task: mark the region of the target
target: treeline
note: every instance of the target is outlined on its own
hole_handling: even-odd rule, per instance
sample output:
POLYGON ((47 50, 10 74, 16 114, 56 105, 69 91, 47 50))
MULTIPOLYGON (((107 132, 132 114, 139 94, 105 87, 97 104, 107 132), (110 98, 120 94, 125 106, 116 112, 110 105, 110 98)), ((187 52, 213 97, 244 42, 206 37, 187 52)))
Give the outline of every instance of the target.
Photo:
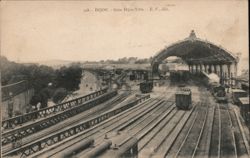
POLYGON ((98 63, 97 61, 95 62, 96 61, 90 62, 91 61, 86 61, 85 64, 93 64, 97 63, 96 64, 100 63, 105 64, 147 64, 151 62, 152 58, 153 57, 140 59, 136 57, 122 57, 124 58, 120 58, 116 60, 110 60, 112 59, 104 60, 100 60, 98 63))
POLYGON ((1 81, 2 85, 5 85, 17 82, 23 80, 28 80, 28 87, 34 88, 35 94, 33 98, 31 99, 30 104, 35 106, 39 102, 41 103, 41 107, 46 107, 47 103, 50 98, 55 102, 59 102, 61 100, 66 96, 68 92, 73 91, 79 89, 79 84, 81 80, 82 68, 77 64, 73 64, 68 67, 62 67, 59 69, 54 69, 48 66, 43 65, 31 64, 21 64, 9 61, 8 61, 6 57, 1 56, 0 60, 1 72, 1 76, 2 80, 1 81))

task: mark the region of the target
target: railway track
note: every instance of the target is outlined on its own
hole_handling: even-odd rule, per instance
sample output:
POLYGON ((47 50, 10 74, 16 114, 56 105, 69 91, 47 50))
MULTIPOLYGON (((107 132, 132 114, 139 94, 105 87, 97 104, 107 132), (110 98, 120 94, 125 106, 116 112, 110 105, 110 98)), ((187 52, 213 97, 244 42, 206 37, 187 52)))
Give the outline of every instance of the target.
POLYGON ((239 126, 240 126, 237 120, 237 117, 234 112, 230 109, 228 104, 217 104, 216 110, 218 114, 217 113, 218 117, 215 116, 215 122, 219 122, 219 125, 215 124, 213 126, 213 131, 214 133, 217 129, 217 132, 219 132, 218 137, 217 139, 211 138, 211 143, 209 157, 224 157, 222 158, 230 157, 234 158, 243 157, 248 157, 250 156, 248 151, 249 151, 248 146, 245 142, 243 136, 243 134, 239 126))
MULTIPOLYGON (((202 93, 201 102, 196 103, 190 111, 177 110, 172 101, 174 97, 172 96, 168 98, 161 96, 149 99, 144 102, 122 110, 119 110, 117 114, 112 114, 108 111, 111 115, 103 120, 101 116, 96 117, 95 121, 90 121, 90 126, 81 131, 65 137, 56 143, 48 145, 42 150, 32 152, 27 156, 32 157, 62 157, 65 152, 72 151, 84 140, 94 140, 94 147, 100 147, 104 139, 108 140, 109 138, 114 136, 121 132, 125 132, 138 139, 138 149, 139 157, 150 157, 154 158, 159 157, 203 157, 207 158, 222 157, 230 157, 234 158, 241 157, 249 157, 249 147, 246 143, 237 115, 227 104, 218 104, 214 102, 207 93, 202 93), (101 119, 101 123, 97 121, 101 119)), ((82 151, 79 151, 75 157, 84 157, 92 152, 94 148, 88 148, 82 151)), ((42 139, 51 139, 53 134, 51 134, 42 139)), ((116 108, 122 108, 123 104, 110 110, 116 110, 116 108)), ((60 133, 67 132, 69 128, 60 131, 60 133)), ((20 153, 14 156, 20 157, 25 156, 20 153)), ((78 121, 74 126, 84 123, 80 121, 78 121)), ((127 140, 125 138, 118 146, 127 140)), ((99 110, 96 115, 101 113, 99 110)), ((25 145, 33 145, 29 143, 25 145)))
POLYGON ((193 110, 187 111, 178 110, 171 116, 169 116, 169 119, 165 119, 162 123, 157 129, 156 127, 156 131, 152 133, 151 137, 148 141, 147 139, 147 135, 145 141, 139 142, 139 157, 144 157, 148 155, 148 157, 164 157, 172 145, 182 129, 188 119, 193 112, 195 108, 195 107, 191 109, 193 110))
MULTIPOLYGON (((199 107, 196 108, 196 112, 192 121, 188 127, 186 126, 188 129, 184 135, 185 135, 183 139, 177 148, 177 150, 175 154, 173 154, 173 157, 190 157, 192 158, 198 155, 201 155, 201 152, 206 152, 206 146, 204 146, 206 140, 206 135, 208 130, 205 130, 205 127, 209 127, 211 120, 208 116, 211 109, 209 105, 209 97, 207 92, 205 91, 200 97, 201 103, 200 101, 199 107), (203 141, 203 143, 200 142, 203 141)), ((165 153, 166 157, 167 153, 165 153)))
POLYGON ((194 155, 193 153, 192 157, 201 157, 208 158, 209 154, 209 149, 211 141, 212 128, 214 119, 214 114, 215 110, 214 106, 210 107, 209 108, 207 114, 207 119, 204 125, 203 129, 202 134, 199 139, 199 143, 195 150, 194 155))
MULTIPOLYGON (((101 143, 106 134, 110 132, 113 132, 121 126, 121 124, 125 123, 128 119, 132 118, 142 113, 146 113, 154 108, 163 102, 157 99, 149 99, 149 100, 127 110, 121 113, 114 117, 113 117, 94 128, 87 131, 78 136, 67 141, 67 143, 63 142, 62 143, 57 145, 55 148, 49 149, 48 150, 38 154, 37 156, 42 156, 46 153, 47 157, 58 157, 58 155, 66 149, 67 150, 69 149, 78 143, 85 139, 91 138, 95 138, 95 144, 97 144, 101 143)), ((85 153, 81 153, 79 154, 83 154, 85 153)))
POLYGON ((95 92, 89 94, 72 100, 65 102, 49 107, 45 108, 35 111, 22 115, 17 116, 12 118, 7 119, 2 121, 2 127, 4 131, 4 132, 8 132, 10 129, 11 131, 15 128, 19 128, 18 127, 27 125, 30 122, 35 120, 39 120, 49 116, 54 115, 57 113, 61 112, 79 105, 98 97, 108 92, 108 88, 106 88, 99 91, 95 92))
MULTIPOLYGON (((138 147, 139 157, 192 157, 190 158, 199 157, 212 158, 216 157, 231 158, 236 158, 241 157, 246 158, 250 157, 249 152, 249 146, 244 138, 244 134, 236 113, 232 110, 228 104, 219 104, 215 103, 212 97, 211 97, 206 93, 202 95, 202 96, 200 105, 196 106, 189 112, 184 112, 178 111, 174 108, 170 108, 164 112, 165 116, 154 118, 160 120, 158 124, 155 122, 149 122, 154 117, 146 116, 131 120, 129 124, 121 127, 121 131, 126 131, 138 138, 139 142, 138 147), (175 120, 173 124, 171 120, 175 120), (152 130, 149 126, 153 126, 152 130), (182 136, 179 134, 182 133, 182 136)), ((162 115, 155 110, 155 114, 162 115)), ((151 115, 154 115, 152 110, 151 115)))
MULTIPOLYGON (((68 103, 72 103, 72 105, 68 104, 66 104, 67 106, 65 110, 60 109, 59 107, 60 112, 58 112, 55 114, 50 114, 48 117, 44 116, 44 118, 30 122, 29 123, 11 130, 5 131, 2 134, 2 144, 5 145, 14 142, 16 142, 21 139, 39 131, 43 130, 67 119, 87 110, 88 110, 106 101, 117 94, 117 91, 112 91, 104 94, 95 98, 95 99, 82 103, 84 104, 77 105, 78 103, 83 102, 82 98, 79 98, 68 102, 68 103), (73 104, 73 102, 74 103, 74 107, 73 104)), ((82 97, 86 99, 86 96, 82 97)))
POLYGON ((198 113, 198 110, 195 116, 195 119, 189 129, 186 136, 176 154, 175 157, 194 157, 195 154, 198 146, 200 143, 201 137, 203 133, 205 125, 207 118, 208 110, 208 106, 204 105, 202 105, 198 108, 200 109, 198 113))
POLYGON ((238 115, 237 111, 234 109, 229 111, 232 118, 232 122, 234 127, 235 137, 237 147, 237 151, 238 157, 250 157, 250 148, 246 137, 244 131, 243 126, 242 128, 241 122, 238 115))
MULTIPOLYGON (((157 104, 157 106, 151 109, 140 113, 136 119, 138 120, 144 116, 147 115, 149 119, 150 115, 163 113, 169 109, 170 107, 170 103, 167 107, 165 104, 165 102, 161 102, 160 104, 157 104)), ((113 128, 111 131, 110 129, 111 135, 113 131, 114 132, 119 131, 121 125, 123 125, 123 123, 121 122, 119 123, 117 123, 116 127, 118 128, 113 128)), ((100 145, 103 141, 102 137, 99 137, 95 139, 95 143, 96 145, 100 145)), ((92 149, 88 149, 78 155, 75 156, 78 157, 84 157, 84 155, 88 153, 92 149)), ((141 127, 141 130, 146 126, 150 124, 150 121, 149 122, 145 121, 144 123, 139 126, 136 127, 141 127)), ((136 136, 137 133, 138 135, 139 131, 136 132, 132 131, 128 131, 129 135, 137 137, 136 136)), ((156 115, 152 116, 150 120, 153 121, 152 120, 152 117, 155 118, 159 117, 159 115, 156 115)), ((116 144, 119 146, 123 143, 121 142, 120 144, 116 144)), ((124 142, 128 141, 125 138, 124 142)), ((130 118, 133 118, 132 115, 130 118)), ((131 119, 133 120, 135 119, 131 119)), ((125 123, 126 125, 126 122, 125 123)))
POLYGON ((225 158, 237 158, 237 152, 235 139, 234 134, 234 129, 233 129, 231 117, 228 110, 228 105, 226 104, 220 104, 221 118, 221 128, 223 132, 221 135, 221 145, 220 149, 221 149, 220 155, 221 153, 220 157, 225 158))
MULTIPOLYGON (((72 117, 72 119, 64 120, 66 121, 57 124, 52 127, 45 129, 42 131, 35 133, 24 138, 19 146, 21 145, 25 145, 31 142, 44 137, 52 133, 56 132, 61 131, 66 127, 71 127, 78 123, 91 117, 93 117, 97 116, 101 113, 106 111, 109 109, 114 107, 120 103, 128 97, 129 93, 123 92, 125 93, 120 94, 114 98, 97 106, 92 109, 88 110, 84 112, 79 115, 72 117)), ((13 150, 13 144, 8 144, 4 146, 3 147, 3 153, 9 152, 9 151, 13 150)))
MULTIPOLYGON (((228 104, 218 104, 213 101, 207 94, 205 98, 201 98, 204 107, 196 107, 199 112, 194 115, 188 120, 185 128, 184 128, 182 133, 186 133, 186 137, 183 136, 183 134, 178 137, 176 142, 174 143, 169 152, 164 156, 169 157, 206 157, 204 158, 212 157, 210 158, 219 157, 224 157, 222 158, 230 157, 234 158, 241 157, 249 157, 247 148, 248 148, 243 139, 242 131, 239 126, 239 122, 237 121, 237 117, 234 112, 230 109, 228 104), (199 113, 202 114, 199 117, 199 113)), ((166 148, 166 146, 163 147, 166 148)))
MULTIPOLYGON (((112 120, 117 117, 113 117, 113 116, 123 114, 127 108, 130 112, 132 107, 132 109, 137 107, 136 105, 141 102, 149 97, 150 96, 145 96, 122 107, 120 107, 104 113, 95 118, 92 118, 78 124, 73 127, 69 128, 65 128, 63 131, 59 132, 53 133, 43 138, 30 143, 23 146, 14 150, 4 154, 4 156, 10 156, 25 157, 30 155, 33 156, 32 157, 37 155, 32 155, 32 154, 36 153, 39 155, 45 151, 46 149, 50 149, 47 151, 49 151, 57 146, 66 145, 63 143, 70 141, 71 139, 76 140, 73 138, 77 138, 82 136, 80 135, 88 134, 87 135, 95 133, 99 133, 101 129, 95 126, 97 125, 101 125, 111 121, 112 120)), ((46 158, 48 155, 48 153, 46 150, 46 158)), ((66 148, 72 145, 71 143, 70 145, 66 147, 66 148)), ((77 141, 81 141, 83 139, 81 139, 77 141)), ((76 142, 72 143, 75 144, 76 142)))
POLYGON ((211 98, 208 93, 209 92, 203 91, 202 90, 202 95, 200 95, 200 99, 198 100, 202 101, 197 105, 194 113, 189 119, 186 123, 175 142, 174 142, 169 150, 165 150, 162 154, 166 154, 162 156, 164 157, 192 157, 190 158, 199 157, 208 157, 209 153, 209 149, 211 141, 212 127, 214 119, 214 107, 211 103, 211 98))
MULTIPOLYGON (((137 115, 136 117, 132 119, 126 118, 128 121, 126 123, 119 127, 119 124, 117 129, 113 128, 113 129, 108 131, 108 132, 112 131, 117 130, 121 132, 127 132, 131 135, 136 136, 140 142, 144 137, 148 138, 144 140, 151 140, 149 139, 148 139, 150 134, 152 133, 156 134, 160 131, 158 130, 157 132, 153 132, 160 123, 162 129, 174 116, 177 117, 173 120, 177 120, 171 123, 172 126, 174 126, 170 132, 168 133, 172 133, 171 132, 175 134, 179 132, 180 132, 186 121, 190 116, 193 111, 194 110, 188 111, 190 112, 179 111, 180 114, 175 115, 178 112, 173 105, 173 103, 169 105, 166 104, 171 102, 166 102, 161 104, 155 108, 152 108, 153 110, 149 112, 146 112, 147 116, 143 113, 140 114, 142 115, 137 115), (181 120, 182 124, 178 122, 178 119, 181 120), (161 105, 166 105, 162 107, 161 106, 161 105)), ((102 138, 101 135, 97 138, 95 136, 96 143, 94 143, 98 146, 103 140, 103 136, 102 138)), ((91 151, 91 149, 88 149, 81 153, 76 156, 77 157, 84 157, 87 153, 91 151)), ((158 145, 160 146, 163 142, 162 142, 158 145)), ((158 138, 162 139, 162 136, 158 138)), ((171 141, 174 142, 174 139, 171 141)), ((164 131, 161 132, 164 133, 164 131)), ((122 123, 117 123, 120 124, 122 123)), ((126 141, 125 139, 124 142, 126 141)))
POLYGON ((214 121, 212 129, 211 143, 210 146, 209 157, 220 157, 221 136, 221 117, 220 108, 218 104, 216 104, 215 108, 214 121))
MULTIPOLYGON (((201 99, 201 105, 196 106, 196 109, 193 109, 193 114, 186 118, 183 124, 185 126, 180 125, 182 121, 177 120, 175 124, 178 124, 180 130, 178 132, 177 128, 171 126, 171 121, 165 120, 168 123, 164 124, 164 119, 161 123, 164 130, 156 126, 151 133, 145 136, 144 139, 140 140, 138 146, 139 153, 139 157, 151 157, 155 158, 162 157, 192 157, 190 158, 199 157, 206 157, 204 158, 213 157, 224 157, 222 158, 230 157, 234 158, 241 157, 249 157, 249 147, 246 140, 244 140, 244 134, 242 129, 240 129, 239 122, 237 119, 236 113, 231 110, 228 105, 218 104, 215 103, 212 97, 205 93, 201 99), (212 156, 211 152, 213 149, 214 155, 212 156), (173 130, 174 132, 170 132, 173 130)), ((171 113, 175 116, 171 119, 185 117, 181 114, 174 110, 171 113)))
POLYGON ((175 108, 174 108, 172 112, 163 119, 154 127, 150 133, 146 135, 139 138, 138 149, 140 158, 149 157, 165 157, 170 150, 173 145, 186 124, 186 123, 192 115, 195 112, 198 105, 195 105, 198 103, 194 103, 192 109, 188 111, 179 110, 175 108))

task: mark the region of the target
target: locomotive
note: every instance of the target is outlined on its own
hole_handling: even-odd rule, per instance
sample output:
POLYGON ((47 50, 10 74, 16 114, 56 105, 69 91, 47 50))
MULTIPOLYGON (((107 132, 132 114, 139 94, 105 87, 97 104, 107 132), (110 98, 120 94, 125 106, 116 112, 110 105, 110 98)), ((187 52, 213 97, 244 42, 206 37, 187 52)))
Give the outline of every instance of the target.
POLYGON ((214 97, 218 103, 227 103, 228 101, 228 100, 226 96, 226 90, 225 86, 224 86, 220 84, 220 80, 218 76, 216 74, 212 73, 208 74, 204 72, 203 71, 203 76, 202 81, 214 97))
POLYGON ((218 103, 227 103, 227 99, 225 89, 225 87, 219 84, 215 84, 217 85, 213 85, 209 86, 211 87, 211 92, 212 94, 215 98, 218 103))

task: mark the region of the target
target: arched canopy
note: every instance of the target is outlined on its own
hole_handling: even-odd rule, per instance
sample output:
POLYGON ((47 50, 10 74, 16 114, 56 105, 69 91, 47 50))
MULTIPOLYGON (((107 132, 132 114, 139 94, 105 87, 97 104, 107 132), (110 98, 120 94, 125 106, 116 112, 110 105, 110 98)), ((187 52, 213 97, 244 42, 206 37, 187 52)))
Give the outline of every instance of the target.
POLYGON ((236 57, 228 51, 227 51, 220 46, 217 46, 207 41, 202 40, 196 37, 196 36, 193 30, 192 29, 190 36, 184 40, 173 44, 168 47, 167 47, 154 56, 152 61, 151 63, 153 70, 154 71, 162 61, 168 57, 172 56, 176 56, 181 58, 188 64, 202 64, 206 65, 211 64, 228 64, 237 63, 237 57, 236 57))

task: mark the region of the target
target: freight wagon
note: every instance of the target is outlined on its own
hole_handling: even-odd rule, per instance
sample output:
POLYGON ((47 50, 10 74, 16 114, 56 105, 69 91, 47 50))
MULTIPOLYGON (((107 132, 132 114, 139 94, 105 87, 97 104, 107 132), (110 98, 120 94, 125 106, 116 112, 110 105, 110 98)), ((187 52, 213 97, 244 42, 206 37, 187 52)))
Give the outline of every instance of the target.
POLYGON ((153 87, 153 81, 145 81, 141 83, 140 84, 140 91, 143 93, 148 93, 152 91, 153 87))
POLYGON ((176 105, 178 109, 187 110, 191 109, 192 107, 192 94, 190 89, 188 88, 182 88, 178 91, 177 91, 175 95, 176 105))
POLYGON ((245 121, 247 125, 247 126, 249 129, 250 131, 250 108, 249 101, 249 97, 241 97, 243 98, 239 98, 239 102, 240 112, 242 117, 245 121))
POLYGON ((232 91, 232 95, 233 103, 239 106, 240 103, 239 98, 246 97, 247 97, 247 92, 243 90, 239 89, 233 89, 232 91))

